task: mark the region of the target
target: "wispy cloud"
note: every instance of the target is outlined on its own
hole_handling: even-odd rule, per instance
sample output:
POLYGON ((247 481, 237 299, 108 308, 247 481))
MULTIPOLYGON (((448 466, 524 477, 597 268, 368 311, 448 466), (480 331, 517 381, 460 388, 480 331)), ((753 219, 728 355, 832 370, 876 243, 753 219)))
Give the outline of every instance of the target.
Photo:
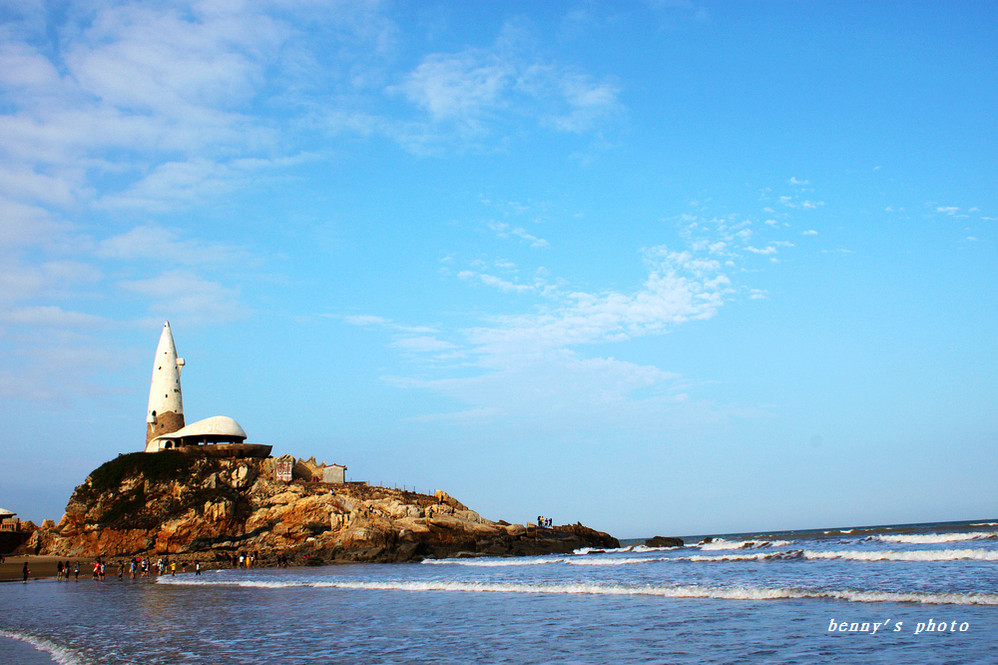
MULTIPOLYGON (((593 289, 570 285, 568 281, 540 270, 532 281, 520 280, 518 264, 506 259, 476 260, 465 270, 452 270, 454 256, 448 255, 446 274, 470 285, 488 286, 511 296, 512 314, 480 315, 478 324, 449 331, 444 343, 440 334, 404 341, 396 339, 392 346, 433 359, 438 377, 392 378, 393 385, 432 391, 460 401, 465 407, 448 413, 425 414, 431 420, 451 419, 466 424, 516 415, 538 428, 568 420, 625 426, 629 417, 648 422, 667 417, 681 420, 694 412, 703 422, 719 417, 723 407, 706 405, 689 399, 690 382, 665 369, 604 357, 607 349, 643 338, 664 335, 693 322, 713 319, 731 299, 762 300, 768 292, 733 280, 761 268, 760 258, 770 262, 796 247, 789 234, 796 216, 812 215, 803 204, 782 213, 780 224, 770 225, 764 215, 756 224, 752 216, 732 213, 709 214, 707 202, 696 202, 693 211, 671 218, 683 242, 674 246, 662 244, 644 248, 636 258, 644 263, 645 277, 631 288, 593 289)), ((534 247, 535 237, 512 224, 492 221, 486 225, 502 239, 516 238, 534 247)), ((518 206, 510 214, 530 214, 530 206, 518 206)), ((399 325, 376 318, 374 324, 389 328, 399 325)), ((547 243, 546 248, 557 257, 557 243, 547 243)), ((797 231, 796 238, 816 234, 797 231)))
POLYGON ((521 227, 515 227, 502 222, 489 221, 487 224, 490 229, 496 233, 497 237, 502 238, 507 238, 516 237, 535 248, 545 248, 549 246, 548 241, 531 234, 521 227))
POLYGON ((534 53, 529 39, 517 24, 507 24, 497 40, 490 48, 470 48, 455 52, 430 54, 397 83, 386 88, 388 94, 402 97, 423 112, 423 118, 415 118, 399 136, 409 148, 422 152, 442 142, 457 140, 474 142, 489 135, 506 133, 513 120, 531 120, 540 126, 568 133, 582 133, 600 129, 613 122, 623 110, 618 87, 608 80, 598 80, 572 66, 546 61, 534 53))
POLYGON ((516 283, 491 274, 477 272, 470 270, 464 270, 457 273, 458 278, 466 281, 475 282, 506 292, 523 292, 535 290, 535 286, 531 285, 516 283))
POLYGON ((606 341, 618 341, 664 332, 686 321, 710 318, 717 312, 729 290, 730 280, 721 271, 720 262, 696 258, 688 252, 676 252, 660 245, 644 252, 650 272, 641 287, 630 293, 576 291, 563 294, 556 304, 537 313, 498 317, 489 325, 465 331, 474 351, 484 359, 536 354, 553 350, 606 341))
POLYGON ((95 253, 98 258, 126 261, 147 260, 154 259, 161 262, 183 265, 210 265, 215 266, 249 260, 250 255, 245 249, 220 243, 211 243, 193 238, 183 238, 180 230, 167 228, 156 225, 145 225, 135 227, 123 233, 106 238, 98 242, 95 253))
POLYGON ((149 310, 163 318, 181 317, 192 323, 225 322, 242 318, 251 313, 241 301, 238 289, 218 282, 206 279, 188 270, 180 269, 168 271, 146 279, 121 281, 118 286, 146 298, 150 301, 149 310))
POLYGON ((52 327, 59 328, 92 329, 106 327, 110 322, 104 318, 93 314, 65 310, 57 306, 31 306, 3 311, 0 311, 0 323, 34 327, 52 327))

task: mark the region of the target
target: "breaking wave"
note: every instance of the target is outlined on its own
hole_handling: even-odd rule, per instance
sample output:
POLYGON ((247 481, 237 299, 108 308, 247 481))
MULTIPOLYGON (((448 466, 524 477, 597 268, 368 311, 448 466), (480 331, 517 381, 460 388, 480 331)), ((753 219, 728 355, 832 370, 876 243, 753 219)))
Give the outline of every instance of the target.
POLYGON ((652 563, 691 562, 705 563, 719 562, 801 560, 901 561, 930 562, 965 560, 978 561, 998 561, 998 550, 981 549, 909 550, 814 550, 796 549, 772 551, 759 551, 792 543, 792 541, 766 541, 749 547, 735 546, 729 541, 726 553, 681 556, 609 557, 587 556, 512 558, 450 559, 424 560, 421 564, 478 567, 520 567, 553 564, 564 564, 576 566, 619 566, 652 563), (743 554, 737 550, 753 550, 743 554))
POLYGON ((610 558, 590 556, 566 557, 529 558, 528 559, 510 558, 497 559, 493 558, 471 559, 445 559, 423 560, 421 564, 479 567, 498 567, 529 566, 560 563, 576 566, 616 566, 654 562, 664 560, 657 557, 642 557, 610 558))
POLYGON ((439 559, 424 559, 420 564, 429 565, 442 565, 480 567, 531 566, 565 562, 566 558, 560 557, 502 558, 486 558, 459 559, 455 558, 439 559))
MULTIPOLYGON (((670 586, 595 584, 591 583, 565 584, 447 581, 388 581, 382 582, 362 581, 314 582, 266 582, 242 580, 238 581, 205 581, 192 583, 213 586, 232 586, 264 588, 306 587, 385 591, 550 594, 618 596, 651 596, 682 599, 699 599, 746 600, 756 601, 788 599, 828 599, 855 602, 895 602, 929 604, 982 605, 998 605, 998 594, 974 593, 892 592, 888 591, 752 587, 670 586)), ((168 584, 192 584, 171 578, 161 582, 168 584)))
POLYGON ((30 644, 39 650, 48 653, 55 662, 61 665, 87 665, 88 661, 67 647, 61 646, 47 639, 39 637, 26 633, 4 629, 0 629, 0 637, 4 637, 24 642, 30 644))
POLYGON ((740 549, 761 549, 791 546, 795 541, 789 540, 766 540, 764 539, 731 541, 719 538, 710 542, 697 545, 701 551, 735 550, 740 549))
POLYGON ((666 559, 655 557, 643 557, 639 558, 633 557, 628 558, 591 558, 564 560, 567 564, 578 566, 613 566, 637 564, 661 561, 666 559))
POLYGON ((868 540, 874 540, 883 542, 903 544, 930 544, 976 540, 989 540, 998 539, 998 532, 990 531, 981 531, 977 532, 966 532, 962 533, 954 532, 943 533, 921 534, 879 535, 869 537, 868 540))
POLYGON ((698 555, 673 559, 700 562, 748 561, 761 561, 795 559, 808 560, 824 560, 837 559, 859 561, 915 561, 920 562, 965 560, 998 561, 998 551, 979 549, 953 549, 947 550, 897 551, 884 550, 878 551, 832 551, 792 550, 768 553, 712 555, 698 555))

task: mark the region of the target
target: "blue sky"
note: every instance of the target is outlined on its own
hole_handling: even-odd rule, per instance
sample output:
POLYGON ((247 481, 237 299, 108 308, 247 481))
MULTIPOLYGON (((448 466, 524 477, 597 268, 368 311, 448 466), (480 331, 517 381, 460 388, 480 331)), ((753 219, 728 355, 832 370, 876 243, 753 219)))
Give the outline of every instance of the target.
POLYGON ((169 319, 182 357, 186 420, 226 414, 276 451, 348 465, 348 479, 449 492, 493 519, 579 521, 624 537, 996 517, 998 209, 998 14, 991 3, 713 2, 528 3, 233 1, 217 2, 19 2, 0 5, 0 502, 29 519, 59 518, 71 491, 92 469, 121 452, 142 450, 151 362, 163 321, 169 319))

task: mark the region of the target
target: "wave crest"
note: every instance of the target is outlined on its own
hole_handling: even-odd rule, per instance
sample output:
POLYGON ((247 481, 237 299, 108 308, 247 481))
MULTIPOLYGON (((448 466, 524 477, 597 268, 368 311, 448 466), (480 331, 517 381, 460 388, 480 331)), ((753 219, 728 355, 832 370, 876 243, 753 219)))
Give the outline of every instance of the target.
MULTIPOLYGON (((902 602, 926 604, 998 605, 998 594, 986 593, 974 593, 892 592, 871 590, 772 588, 767 587, 661 586, 631 586, 587 583, 569 584, 445 581, 387 581, 383 582, 365 581, 259 583, 247 580, 229 582, 219 581, 197 582, 208 586, 293 587, 307 587, 386 591, 498 593, 639 596, 651 596, 682 599, 761 600, 799 599, 831 599, 855 602, 902 602)), ((172 578, 164 583, 177 584, 176 579, 172 578)))
POLYGON ((53 661, 62 665, 85 665, 89 662, 80 655, 68 648, 57 644, 47 639, 23 632, 4 629, 0 629, 0 637, 5 637, 30 644, 39 650, 47 653, 52 657, 53 661))
POLYGON ((903 534, 893 535, 883 534, 869 537, 869 540, 874 540, 882 542, 901 544, 931 544, 977 540, 989 540, 998 539, 998 532, 990 531, 980 531, 978 532, 968 532, 960 533, 956 532, 924 534, 903 534))

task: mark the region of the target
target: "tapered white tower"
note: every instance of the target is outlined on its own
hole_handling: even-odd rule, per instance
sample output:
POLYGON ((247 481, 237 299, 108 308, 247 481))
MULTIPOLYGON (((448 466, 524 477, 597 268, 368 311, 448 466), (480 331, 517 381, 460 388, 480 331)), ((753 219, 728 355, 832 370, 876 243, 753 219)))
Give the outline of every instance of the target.
POLYGON ((183 358, 178 358, 170 325, 168 320, 164 325, 156 352, 147 411, 147 446, 152 439, 163 434, 174 432, 184 427, 185 423, 184 419, 180 377, 181 369, 185 364, 183 358))

